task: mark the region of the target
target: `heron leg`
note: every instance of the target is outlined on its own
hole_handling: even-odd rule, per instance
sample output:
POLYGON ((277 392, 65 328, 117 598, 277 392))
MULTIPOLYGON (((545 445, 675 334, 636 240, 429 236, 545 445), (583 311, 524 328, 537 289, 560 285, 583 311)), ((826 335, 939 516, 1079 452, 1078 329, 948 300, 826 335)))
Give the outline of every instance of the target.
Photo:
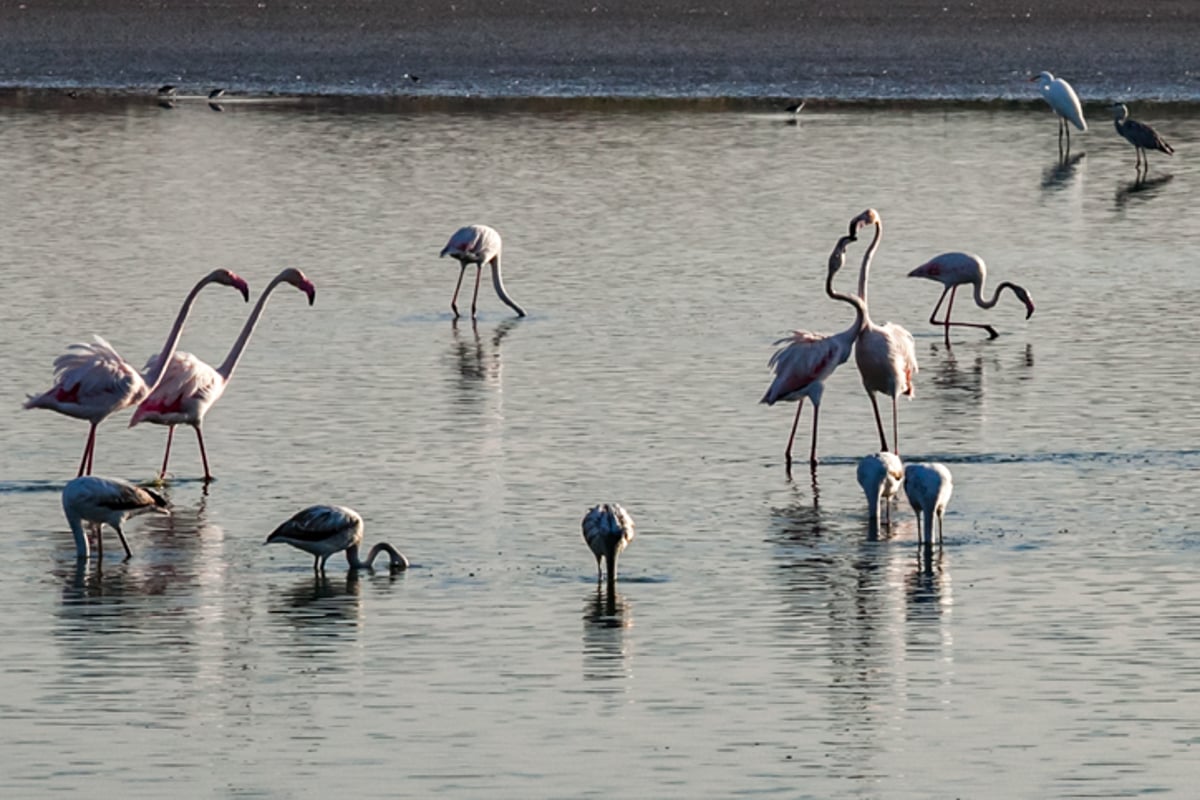
POLYGON ((85 474, 90 474, 89 459, 94 447, 96 428, 96 424, 92 423, 90 427, 88 438, 87 438, 77 477, 82 476, 85 474))
POLYGON ((460 272, 454 293, 452 297, 451 306, 455 319, 460 316, 456 303, 467 264, 465 261, 460 263, 460 272))
POLYGON ((132 555, 120 525, 114 526, 126 554, 126 560, 130 559, 132 555))
POLYGON ((873 408, 881 443, 881 450, 886 452, 889 449, 882 423, 880 413, 878 409, 876 397, 874 392, 869 391, 867 392, 873 408))
POLYGON ((210 470, 203 438, 201 427, 198 423, 194 427, 196 433, 204 471, 204 481, 207 483, 213 480, 210 470))
POLYGON ((804 397, 800 397, 797 402, 797 409, 794 420, 785 454, 786 463, 789 470, 792 463, 792 449, 802 409, 804 397))
POLYGON ((472 302, 471 316, 474 321, 476 317, 477 297, 480 286, 482 271, 482 263, 477 264, 477 273, 472 302))
POLYGON ((166 476, 170 452, 173 439, 173 434, 176 426, 172 424, 168 428, 168 435, 164 457, 159 477, 160 480, 164 480, 166 476))
POLYGON ((814 401, 813 406, 814 407, 813 418, 812 439, 810 451, 810 465, 813 467, 817 466, 818 460, 816 453, 819 416, 819 403, 814 401))

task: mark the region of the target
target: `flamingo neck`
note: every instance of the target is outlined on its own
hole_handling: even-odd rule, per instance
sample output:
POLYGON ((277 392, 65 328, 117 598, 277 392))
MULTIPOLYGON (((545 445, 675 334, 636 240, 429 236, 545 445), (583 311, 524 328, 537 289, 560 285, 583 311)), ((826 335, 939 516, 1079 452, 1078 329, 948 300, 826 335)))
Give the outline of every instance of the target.
POLYGON ((230 379, 255 329, 272 291, 283 281, 278 275, 263 291, 233 346, 223 362, 216 370, 226 382, 230 379))
POLYGON ((90 551, 89 544, 79 517, 73 514, 68 514, 68 521, 73 535, 76 548, 76 554, 78 559, 84 559, 88 558, 90 551))
POLYGON ((185 298, 173 326, 161 351, 156 361, 142 377, 146 385, 146 396, 152 393, 165 373, 167 367, 173 358, 187 318, 200 291, 211 281, 211 277, 207 277, 196 284, 185 298))
POLYGON ((390 561, 389 566, 392 571, 399 571, 407 569, 409 565, 408 559, 389 544, 380 542, 373 546, 364 562, 359 556, 359 544, 354 544, 347 548, 346 553, 347 559, 352 569, 359 569, 374 570, 373 564, 380 553, 385 552, 389 555, 390 561))
POLYGON ((875 230, 872 242, 864 254, 861 265, 858 283, 858 295, 869 308, 867 292, 870 268, 876 251, 880 245, 882 234, 882 222, 878 220, 874 223, 875 230))
POLYGON ((974 301, 978 307, 985 309, 992 309, 997 303, 1001 293, 1005 288, 1014 289, 1014 285, 1008 282, 1003 282, 995 287, 992 297, 988 300, 984 300, 983 295, 983 285, 986 279, 986 274, 980 281, 974 284, 974 301))
POLYGON ((847 295, 836 292, 833 287, 833 280, 834 274, 830 273, 827 278, 826 287, 826 293, 830 298, 851 304, 856 309, 856 317, 854 323, 839 335, 846 337, 852 340, 856 338, 866 326, 867 310, 865 302, 858 295, 847 295))
POLYGON ((525 311, 508 295, 503 284, 501 268, 501 256, 498 252, 491 261, 491 271, 494 288, 500 299, 515 311, 518 316, 522 317, 526 316, 525 311))

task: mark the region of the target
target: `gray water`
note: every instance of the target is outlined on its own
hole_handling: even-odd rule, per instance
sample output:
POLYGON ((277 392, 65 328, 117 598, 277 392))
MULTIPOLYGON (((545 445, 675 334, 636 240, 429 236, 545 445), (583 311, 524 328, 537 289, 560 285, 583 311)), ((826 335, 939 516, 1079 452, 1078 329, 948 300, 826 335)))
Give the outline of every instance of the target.
MULTIPOLYGON (((776 113, 566 108, 525 114, 499 105, 407 114, 274 104, 182 102, 173 110, 119 101, 1 110, 0 273, 9 300, 0 321, 8 401, 0 406, 0 483, 7 541, 0 650, 0 795, 35 797, 81 788, 97 796, 298 797, 345 789, 359 797, 776 796, 793 797, 1115 797, 1190 792, 1200 776, 1199 531, 1192 515, 1200 447, 1192 300, 1199 292, 1194 110, 1159 108, 1150 120, 1180 152, 1152 158, 1148 181, 1134 182, 1133 151, 1099 118, 1060 165, 1053 117, 1045 109, 817 108, 792 126, 776 113), (302 268, 318 287, 313 308, 286 285, 275 294, 226 394, 206 419, 206 441, 217 480, 206 490, 191 430, 176 433, 170 515, 139 517, 126 526, 134 558, 122 564, 111 533, 105 562, 78 566, 57 493, 76 470, 87 424, 19 404, 50 385, 52 359, 68 344, 100 333, 137 365, 159 348, 186 289, 214 266, 234 268, 258 292, 284 265, 302 268), (871 315, 912 329, 921 365, 915 399, 900 406, 904 458, 945 461, 956 481, 940 555, 919 560, 913 513, 901 502, 891 529, 872 540, 853 464, 878 445, 869 404, 851 361, 826 386, 816 473, 782 464, 794 406, 760 406, 773 341, 793 327, 841 331, 852 315, 822 295, 827 254, 851 217, 871 205, 886 226, 871 282, 871 315), (338 555, 321 581, 303 552, 261 543, 278 522, 316 501, 352 505, 366 518, 367 543, 390 540, 414 562, 408 573, 347 575, 338 555), (973 249, 989 262, 989 280, 1023 283, 1038 304, 1029 322, 1011 296, 986 313, 959 297, 955 318, 995 324, 999 339, 958 332, 950 349, 927 320, 941 286, 904 277, 918 263, 948 249, 973 249), (504 234, 507 289, 530 313, 517 321, 484 281, 478 325, 449 316, 457 264, 436 254, 458 225, 490 223, 504 234), (612 599, 600 592, 578 522, 591 503, 620 501, 639 523, 612 599)), ((156 475, 166 433, 156 426, 127 429, 127 411, 100 426, 95 473, 144 481, 156 475)), ((217 287, 202 294, 181 347, 218 364, 250 309, 217 287)), ((808 408, 796 444, 807 452, 808 408)))

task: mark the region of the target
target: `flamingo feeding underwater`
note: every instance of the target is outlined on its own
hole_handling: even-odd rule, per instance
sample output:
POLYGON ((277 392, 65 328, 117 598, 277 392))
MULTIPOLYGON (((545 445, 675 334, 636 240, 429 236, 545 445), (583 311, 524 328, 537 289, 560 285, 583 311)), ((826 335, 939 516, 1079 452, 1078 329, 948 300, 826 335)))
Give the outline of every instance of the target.
POLYGON ((89 555, 89 544, 82 525, 83 521, 96 523, 98 557, 103 558, 103 544, 101 526, 106 523, 116 531, 125 551, 127 560, 132 555, 122 529, 122 523, 132 515, 167 507, 167 500, 157 493, 122 480, 88 475, 78 477, 68 482, 62 493, 62 505, 75 540, 77 558, 86 559, 89 555))
POLYGON ((477 272, 471 310, 472 320, 476 317, 477 299, 483 265, 490 264, 494 288, 500 299, 514 310, 520 318, 527 314, 507 293, 502 280, 501 265, 501 256, 502 244, 500 234, 493 228, 483 225, 470 225, 457 230, 440 253, 440 258, 449 255, 460 262, 460 273, 451 304, 456 319, 460 316, 456 303, 465 271, 468 264, 476 264, 477 272))
POLYGON ((867 310, 863 327, 856 340, 854 351, 856 363, 865 389, 871 401, 883 451, 889 450, 888 444, 874 393, 882 393, 891 397, 893 417, 893 452, 899 453, 897 396, 902 394, 911 398, 916 391, 912 380, 919 370, 913 336, 906 328, 894 323, 876 324, 870 319, 867 292, 870 266, 882 237, 882 220, 875 209, 868 209, 850 222, 851 234, 855 233, 867 224, 874 224, 875 230, 874 237, 863 258, 859 274, 858 293, 867 310))
POLYGON ((1025 288, 1006 281, 998 285, 989 301, 983 299, 983 289, 986 278, 986 265, 978 255, 962 252, 948 252, 935 257, 910 272, 907 277, 919 277, 941 282, 945 288, 930 316, 930 324, 944 327, 945 344, 949 346, 950 326, 972 327, 987 330, 990 339, 996 339, 999 334, 990 324, 950 322, 951 310, 958 285, 973 284, 975 305, 983 309, 991 309, 998 301, 1001 291, 1007 288, 1027 307, 1026 320, 1031 317, 1035 309, 1031 296, 1025 288), (937 320, 936 315, 948 292, 949 298, 944 320, 937 320))
MULTIPOLYGON (((271 293, 279 284, 288 283, 307 295, 310 307, 315 299, 315 287, 299 269, 287 268, 280 272, 264 290, 225 360, 216 369, 187 352, 176 352, 158 384, 137 408, 129 423, 130 428, 142 422, 169 426, 166 449, 159 477, 165 479, 175 425, 190 424, 195 430, 203 465, 205 482, 212 480, 202 433, 202 423, 207 412, 223 394, 264 310, 271 293)), ((147 372, 158 368, 159 355, 154 355, 146 364, 147 372)))
POLYGON ((1059 126, 1059 148, 1063 151, 1063 136, 1066 135, 1066 151, 1070 149, 1070 135, 1068 121, 1082 131, 1087 130, 1080 101, 1071 85, 1061 78, 1055 78, 1049 71, 1044 71, 1031 78, 1029 82, 1037 82, 1041 93, 1056 115, 1059 126))
POLYGON ((1162 138, 1153 128, 1146 124, 1129 118, 1127 106, 1120 103, 1114 103, 1111 107, 1114 117, 1114 125, 1117 133, 1135 147, 1136 156, 1135 169, 1141 169, 1144 162, 1144 168, 1148 173, 1148 156, 1146 151, 1155 150, 1171 156, 1174 152, 1173 147, 1162 138))
POLYGON ((897 494, 904 479, 904 467, 899 457, 889 452, 879 452, 860 458, 856 468, 856 477, 867 498, 870 522, 877 524, 880 517, 881 506, 886 513, 888 524, 891 519, 891 500, 897 494))
POLYGON ((943 517, 952 493, 953 486, 951 474, 947 467, 939 463, 917 463, 904 466, 904 486, 905 492, 914 511, 918 516, 918 542, 924 541, 926 545, 931 545, 933 540, 933 521, 936 516, 937 523, 937 537, 940 545, 942 538, 943 517))
POLYGON ((615 587, 618 556, 635 537, 635 528, 632 518, 624 508, 617 503, 597 505, 588 510, 582 521, 582 536, 595 557, 597 564, 597 582, 601 579, 601 559, 604 559, 607 570, 607 582, 610 587, 615 587))
POLYGON ((836 293, 833 288, 834 275, 845 265, 845 247, 856 238, 852 234, 840 238, 829 258, 825 292, 831 298, 851 304, 856 310, 855 322, 842 332, 830 335, 797 330, 791 336, 777 341, 775 345, 783 345, 772 356, 768 365, 775 371, 775 378, 760 402, 772 405, 781 401, 797 401, 797 409, 785 455, 787 469, 792 465, 792 447, 805 397, 811 398, 813 406, 813 424, 810 457, 810 464, 815 468, 820 404, 825 381, 848 359, 855 340, 864 327, 866 316, 866 304, 857 296, 836 293))
POLYGON ((98 424, 116 411, 139 403, 151 394, 163 377, 165 365, 169 363, 174 354, 186 320, 200 291, 210 283, 235 287, 248 302, 249 288, 245 281, 229 270, 217 269, 201 279, 188 293, 160 353, 158 365, 141 373, 119 355, 108 342, 97 336, 93 344, 77 343, 68 346, 67 352, 57 357, 54 362, 54 385, 41 395, 30 395, 24 404, 24 408, 43 408, 89 421, 90 428, 78 475, 90 474, 93 466, 96 431, 98 424))
POLYGON ((382 551, 390 555, 389 567, 392 572, 406 570, 409 565, 407 558, 388 543, 376 543, 365 560, 359 559, 359 551, 363 538, 363 519, 355 510, 343 506, 315 505, 299 511, 271 533, 263 544, 282 542, 314 555, 314 572, 324 572, 325 564, 331 555, 344 550, 351 570, 363 569, 372 570, 375 559, 382 551))

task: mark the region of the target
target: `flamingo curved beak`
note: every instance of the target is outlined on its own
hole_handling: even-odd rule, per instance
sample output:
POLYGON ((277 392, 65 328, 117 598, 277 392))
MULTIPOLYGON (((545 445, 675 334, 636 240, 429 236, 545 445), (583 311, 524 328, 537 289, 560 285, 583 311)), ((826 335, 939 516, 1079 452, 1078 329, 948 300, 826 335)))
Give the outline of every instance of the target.
POLYGON ((311 307, 315 301, 316 292, 314 284, 310 280, 303 285, 302 289, 308 298, 308 303, 311 307))
POLYGON ((244 302, 248 302, 250 292, 248 284, 245 280, 237 276, 233 285, 242 295, 244 299, 244 302))

